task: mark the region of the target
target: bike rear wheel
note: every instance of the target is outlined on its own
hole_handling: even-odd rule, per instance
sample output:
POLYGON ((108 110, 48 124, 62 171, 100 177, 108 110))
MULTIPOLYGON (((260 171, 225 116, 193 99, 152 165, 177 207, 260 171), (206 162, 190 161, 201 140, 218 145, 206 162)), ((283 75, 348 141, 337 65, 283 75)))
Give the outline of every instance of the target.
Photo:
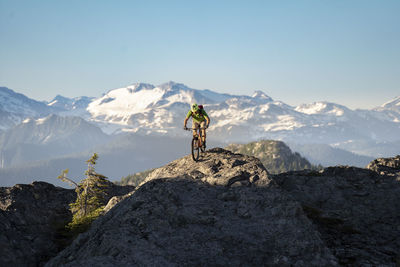
POLYGON ((198 161, 200 152, 200 149, 198 145, 198 141, 197 138, 193 138, 192 141, 191 146, 192 158, 194 161, 198 161))

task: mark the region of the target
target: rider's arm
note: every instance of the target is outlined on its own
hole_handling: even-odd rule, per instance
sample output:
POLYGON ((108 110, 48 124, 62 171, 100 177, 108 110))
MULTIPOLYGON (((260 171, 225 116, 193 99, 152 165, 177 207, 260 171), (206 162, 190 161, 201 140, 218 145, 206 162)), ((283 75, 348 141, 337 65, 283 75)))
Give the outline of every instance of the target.
POLYGON ((186 117, 184 121, 184 128, 186 128, 187 122, 189 118, 190 117, 186 117))
POLYGON ((210 123, 210 118, 207 116, 205 116, 206 122, 206 126, 208 127, 210 123))
POLYGON ((210 123, 210 119, 208 115, 205 110, 202 111, 204 115, 205 120, 206 118, 206 123, 207 127, 208 127, 210 123))
POLYGON ((187 115, 184 121, 184 128, 186 128, 187 122, 192 115, 192 111, 190 110, 187 114, 187 115))

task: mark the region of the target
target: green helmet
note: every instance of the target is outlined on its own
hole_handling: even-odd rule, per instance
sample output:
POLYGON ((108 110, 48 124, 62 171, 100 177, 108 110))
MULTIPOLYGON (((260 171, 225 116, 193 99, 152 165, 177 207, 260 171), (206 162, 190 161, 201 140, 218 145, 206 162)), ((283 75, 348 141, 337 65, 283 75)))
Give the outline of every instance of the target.
POLYGON ((193 112, 197 112, 199 109, 198 105, 195 103, 191 105, 191 111, 193 112))

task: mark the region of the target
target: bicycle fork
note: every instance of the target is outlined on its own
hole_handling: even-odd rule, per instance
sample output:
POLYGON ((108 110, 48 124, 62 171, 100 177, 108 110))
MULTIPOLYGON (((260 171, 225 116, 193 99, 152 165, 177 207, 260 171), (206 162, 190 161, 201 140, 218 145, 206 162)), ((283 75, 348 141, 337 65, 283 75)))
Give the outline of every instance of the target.
POLYGON ((197 139, 198 143, 198 147, 202 147, 203 143, 201 135, 199 139, 199 137, 197 133, 194 137, 196 141, 197 139))

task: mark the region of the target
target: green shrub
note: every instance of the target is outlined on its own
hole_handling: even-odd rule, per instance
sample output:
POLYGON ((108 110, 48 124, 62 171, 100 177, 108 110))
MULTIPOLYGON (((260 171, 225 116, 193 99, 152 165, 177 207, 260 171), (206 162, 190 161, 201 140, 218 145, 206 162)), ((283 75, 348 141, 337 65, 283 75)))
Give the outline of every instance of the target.
POLYGON ((90 228, 92 222, 100 216, 103 210, 104 206, 102 206, 97 209, 84 216, 78 217, 80 216, 73 216, 72 220, 68 225, 67 223, 66 229, 71 232, 72 235, 75 236, 86 231, 90 228))
POLYGON ((85 172, 86 178, 80 181, 79 184, 66 177, 68 170, 64 170, 58 178, 74 186, 77 197, 75 201, 69 205, 73 216, 71 222, 67 224, 66 229, 70 231, 73 236, 88 230, 92 222, 100 216, 106 203, 107 190, 110 183, 105 176, 95 172, 95 166, 98 156, 95 152, 90 159, 86 161, 88 165, 87 171, 85 172))

